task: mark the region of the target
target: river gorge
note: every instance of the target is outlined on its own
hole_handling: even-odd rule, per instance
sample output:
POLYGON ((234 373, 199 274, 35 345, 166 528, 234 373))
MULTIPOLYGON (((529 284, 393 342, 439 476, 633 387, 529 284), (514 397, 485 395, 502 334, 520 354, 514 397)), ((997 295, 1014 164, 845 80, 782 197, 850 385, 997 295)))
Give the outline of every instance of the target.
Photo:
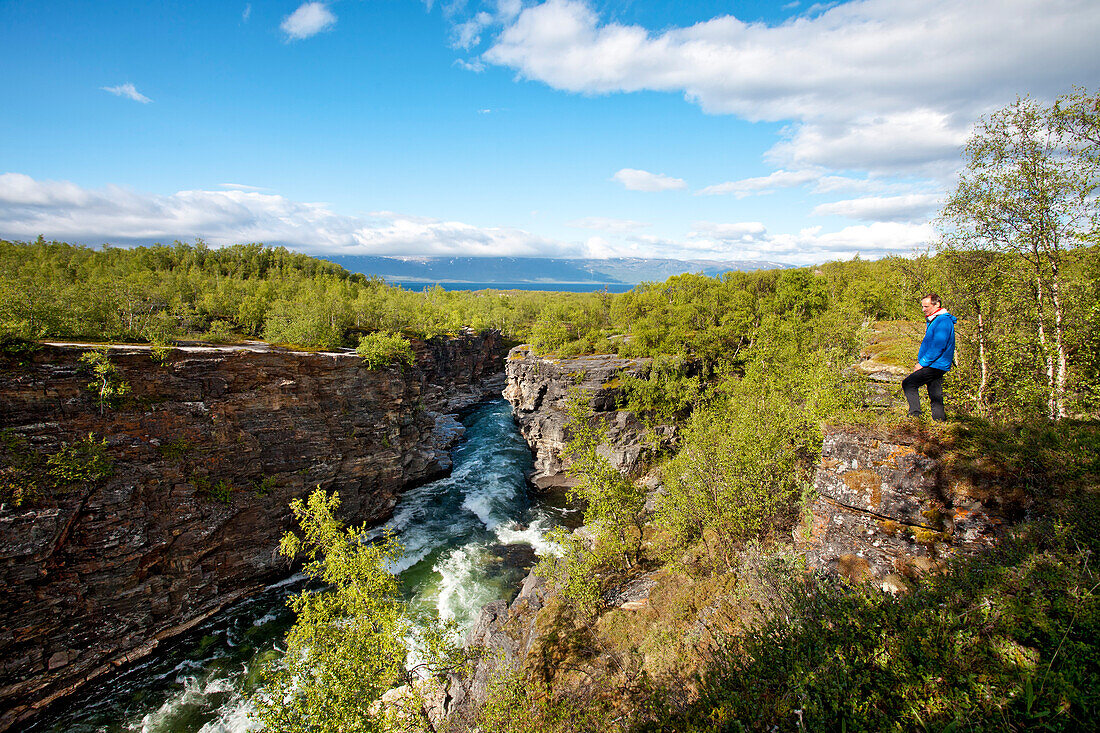
MULTIPOLYGON (((532 500, 528 495, 526 479, 533 459, 518 431, 507 403, 499 399, 480 404, 462 418, 465 436, 454 450, 452 474, 416 487, 402 494, 390 520, 371 531, 374 535, 392 529, 406 554, 395 570, 412 605, 455 621, 464 633, 473 623, 485 603, 500 598, 511 599, 534 559, 549 549, 543 537, 549 527, 570 521, 569 510, 559 505, 560 493, 541 494, 532 500)), ((222 732, 237 733, 254 728, 243 691, 253 682, 259 663, 269 658, 292 619, 285 607, 286 594, 301 590, 306 580, 300 575, 293 575, 262 590, 258 595, 226 609, 181 639, 156 652, 151 660, 78 694, 59 709, 48 711, 29 731, 140 731, 144 733, 222 732)))
MULTIPOLYGON (((96 403, 78 345, 46 345, 28 355, 6 357, 0 391, 6 481, 45 471, 46 459, 96 435, 113 465, 109 476, 80 482, 58 482, 32 506, 0 508, 0 573, 4 583, 0 640, 0 727, 47 731, 243 731, 251 728, 246 697, 259 662, 271 658, 291 621, 284 600, 306 583, 276 551, 279 537, 294 525, 287 504, 317 486, 340 493, 344 521, 395 532, 405 551, 395 571, 412 605, 456 621, 469 640, 490 650, 467 678, 451 678, 435 707, 439 715, 466 719, 484 700, 492 675, 518 671, 541 652, 539 612, 546 604, 546 587, 528 571, 540 555, 553 551, 544 536, 555 525, 577 526, 580 513, 564 505, 567 404, 574 388, 589 394, 595 417, 608 428, 600 454, 647 489, 652 507, 661 488, 651 452, 675 449, 675 428, 647 428, 618 402, 622 374, 645 375, 649 361, 602 356, 553 359, 521 346, 506 352, 496 333, 414 342, 416 365, 369 370, 353 352, 297 353, 260 344, 182 347, 160 356, 142 347, 116 347, 105 352, 131 393, 113 408, 96 403)), ((951 553, 985 547, 1000 521, 983 482, 948 474, 925 445, 905 435, 828 429, 814 486, 816 498, 793 540, 809 566, 895 590, 951 553)), ((647 596, 672 576, 650 573, 629 581, 605 599, 613 613, 652 615, 647 596)))

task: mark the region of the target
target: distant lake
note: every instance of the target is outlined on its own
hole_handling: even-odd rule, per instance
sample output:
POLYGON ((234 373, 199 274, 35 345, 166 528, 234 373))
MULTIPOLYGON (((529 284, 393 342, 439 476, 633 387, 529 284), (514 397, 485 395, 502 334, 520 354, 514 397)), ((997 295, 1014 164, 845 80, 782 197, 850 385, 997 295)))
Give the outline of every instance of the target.
POLYGON ((594 292, 606 289, 609 293, 624 293, 632 289, 635 285, 628 283, 515 283, 498 282, 494 283, 460 282, 430 282, 416 281, 386 280, 387 284, 416 292, 438 285, 447 291, 496 289, 497 290, 529 290, 563 292, 594 292))

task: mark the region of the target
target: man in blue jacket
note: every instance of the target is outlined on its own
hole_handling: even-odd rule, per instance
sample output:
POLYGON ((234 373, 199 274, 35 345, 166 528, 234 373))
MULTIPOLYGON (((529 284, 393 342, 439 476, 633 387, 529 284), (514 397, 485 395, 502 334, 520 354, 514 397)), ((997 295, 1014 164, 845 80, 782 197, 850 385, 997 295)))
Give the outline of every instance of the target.
POLYGON ((953 365, 955 348, 955 317, 942 308, 939 295, 930 293, 921 300, 921 307, 926 319, 926 331, 918 352, 917 364, 913 372, 902 381, 902 388, 908 403, 910 416, 921 416, 919 389, 922 385, 927 385, 933 421, 946 421, 943 399, 943 376, 953 365))

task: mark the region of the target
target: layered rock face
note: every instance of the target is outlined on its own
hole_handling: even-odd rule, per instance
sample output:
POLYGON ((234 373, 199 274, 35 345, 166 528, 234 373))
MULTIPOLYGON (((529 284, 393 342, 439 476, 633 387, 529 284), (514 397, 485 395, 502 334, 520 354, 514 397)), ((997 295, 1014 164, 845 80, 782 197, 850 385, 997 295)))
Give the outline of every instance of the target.
POLYGON ((106 455, 114 463, 111 475, 92 482, 59 484, 30 508, 0 507, 0 574, 5 592, 0 597, 0 731, 104 672, 147 654, 161 641, 183 631, 288 571, 276 552, 279 537, 294 524, 287 503, 317 487, 340 492, 345 520, 377 522, 388 517, 402 488, 432 479, 451 468, 446 449, 460 434, 450 413, 500 392, 503 351, 498 333, 416 344, 417 366, 369 371, 355 354, 320 354, 240 348, 174 349, 163 364, 154 363, 147 348, 114 348, 108 356, 131 391, 117 408, 101 410, 87 389, 91 376, 79 359, 85 348, 45 346, 22 361, 7 360, 0 374, 0 423, 7 472, 17 463, 31 461, 45 471, 45 458, 90 436, 106 440, 106 455))
POLYGON ((995 540, 998 528, 1004 523, 1002 508, 980 500, 987 493, 970 481, 951 476, 940 461, 921 452, 918 440, 895 436, 884 437, 844 430, 830 430, 824 438, 821 461, 815 477, 816 499, 812 505, 810 523, 795 529, 796 546, 805 553, 810 568, 830 570, 855 580, 870 580, 891 591, 902 590, 905 578, 934 568, 955 553, 971 553, 990 546, 995 540))
POLYGON ((512 348, 505 363, 506 381, 504 396, 511 404, 522 434, 535 454, 532 482, 540 489, 570 485, 570 480, 566 473, 567 463, 561 454, 569 438, 565 427, 568 422, 567 406, 570 389, 575 387, 591 395, 591 404, 596 418, 608 426, 608 441, 601 450, 609 461, 623 472, 632 475, 636 472, 645 453, 644 426, 632 412, 617 409, 620 375, 644 376, 649 368, 649 359, 624 359, 607 355, 555 358, 538 356, 529 345, 512 348))

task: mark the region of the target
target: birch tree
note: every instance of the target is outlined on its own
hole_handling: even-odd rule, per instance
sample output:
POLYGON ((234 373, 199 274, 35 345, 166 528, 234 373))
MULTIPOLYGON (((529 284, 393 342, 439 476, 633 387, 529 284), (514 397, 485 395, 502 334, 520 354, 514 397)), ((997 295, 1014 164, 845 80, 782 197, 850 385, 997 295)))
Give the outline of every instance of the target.
POLYGON ((1068 375, 1063 298, 1063 268, 1066 252, 1094 236, 1096 223, 1097 141, 1088 137, 1097 130, 1087 124, 1089 111, 1095 109, 1097 97, 1078 92, 1048 106, 1026 97, 979 121, 965 149, 966 165, 942 212, 940 222, 946 246, 962 249, 993 250, 1024 260, 1031 269, 1032 292, 1017 294, 1022 302, 1031 301, 1035 309, 1035 330, 1045 369, 1048 417, 1055 420, 1067 415, 1065 387, 1068 375), (1085 110, 1080 114, 1059 112, 1066 109, 1085 110))

